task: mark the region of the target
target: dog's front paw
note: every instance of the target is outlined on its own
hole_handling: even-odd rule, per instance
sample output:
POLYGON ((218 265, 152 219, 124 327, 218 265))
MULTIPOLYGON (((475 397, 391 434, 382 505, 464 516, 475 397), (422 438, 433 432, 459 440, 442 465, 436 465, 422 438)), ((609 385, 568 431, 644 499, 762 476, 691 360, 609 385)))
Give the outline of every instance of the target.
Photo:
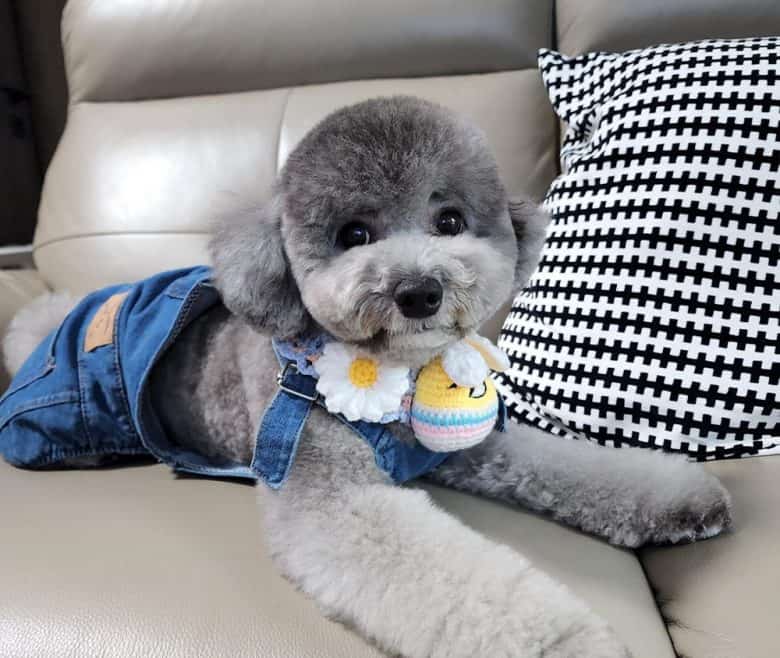
POLYGON ((543 647, 539 655, 545 658, 630 658, 630 652, 607 625, 592 613, 588 613, 588 617, 579 619, 574 627, 569 633, 563 633, 556 637, 552 637, 547 645, 543 647))
POLYGON ((539 634, 534 641, 520 651, 521 644, 517 641, 525 635, 512 624, 507 624, 502 633, 487 644, 485 653, 478 655, 514 657, 518 655, 543 658, 629 658, 630 654, 627 648, 610 627, 600 618, 572 597, 571 605, 562 610, 555 611, 549 610, 537 622, 538 626, 534 632, 539 634))
POLYGON ((688 542, 709 538, 718 535, 732 525, 732 509, 730 495, 721 482, 698 465, 680 459, 666 458, 663 465, 668 470, 660 477, 649 477, 637 485, 637 496, 631 509, 626 509, 624 518, 619 520, 607 534, 612 543, 635 548, 645 544, 662 544, 688 542))
POLYGON ((530 658, 626 658, 631 654, 604 620, 597 615, 568 589, 528 564, 501 562, 501 555, 510 556, 510 550, 502 546, 493 557, 498 559, 486 562, 484 576, 476 568, 469 586, 459 592, 460 603, 451 609, 436 639, 430 658, 471 658, 475 656, 489 656, 493 658, 515 658, 519 656, 530 658))
POLYGON ((693 478, 687 491, 680 492, 684 495, 669 502, 667 508, 660 508, 648 540, 653 543, 674 543, 694 541, 714 537, 730 527, 732 523, 732 508, 730 494, 717 478, 697 466, 697 477, 693 478))
MULTIPOLYGON (((539 618, 536 633, 544 633, 529 643, 527 634, 510 622, 506 622, 500 630, 482 642, 477 653, 461 654, 470 658, 474 656, 489 656, 493 658, 513 658, 520 656, 531 658, 630 658, 630 653, 607 624, 588 611, 583 611, 572 617, 539 618)), ((462 655, 456 652, 446 654, 449 658, 462 655)))

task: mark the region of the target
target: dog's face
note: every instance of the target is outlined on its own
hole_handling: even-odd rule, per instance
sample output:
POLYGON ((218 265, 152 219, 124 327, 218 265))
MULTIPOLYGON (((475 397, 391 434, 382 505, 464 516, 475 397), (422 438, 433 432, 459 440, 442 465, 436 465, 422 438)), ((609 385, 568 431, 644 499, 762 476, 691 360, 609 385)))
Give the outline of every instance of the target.
POLYGON ((410 363, 422 364, 490 317, 513 291, 518 267, 518 239, 525 242, 520 268, 525 276, 538 250, 543 221, 532 206, 523 203, 510 208, 493 159, 480 132, 439 106, 411 97, 392 97, 365 102, 334 112, 307 134, 288 159, 277 184, 275 198, 260 218, 240 221, 218 230, 212 246, 216 279, 228 307, 261 328, 285 336, 319 326, 341 340, 410 363))

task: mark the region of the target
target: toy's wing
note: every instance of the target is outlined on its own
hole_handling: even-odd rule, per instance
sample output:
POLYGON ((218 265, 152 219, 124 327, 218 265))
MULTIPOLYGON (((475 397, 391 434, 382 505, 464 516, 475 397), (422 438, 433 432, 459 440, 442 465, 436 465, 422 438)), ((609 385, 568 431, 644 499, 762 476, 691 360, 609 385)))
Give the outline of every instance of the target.
POLYGON ((464 338, 464 341, 480 354, 490 369, 497 372, 502 372, 508 369, 510 365, 509 359, 506 354, 486 338, 474 333, 464 338))
POLYGON ((457 385, 472 388, 482 384, 489 374, 488 366, 481 353, 464 341, 459 341, 448 347, 442 357, 442 367, 451 380, 457 385))

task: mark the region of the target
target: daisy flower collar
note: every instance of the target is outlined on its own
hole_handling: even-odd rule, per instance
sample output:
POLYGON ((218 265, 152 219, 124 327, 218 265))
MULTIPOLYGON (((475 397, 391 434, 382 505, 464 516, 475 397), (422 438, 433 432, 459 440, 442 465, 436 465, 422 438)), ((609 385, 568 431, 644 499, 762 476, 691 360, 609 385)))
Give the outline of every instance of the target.
MULTIPOLYGON (((434 394, 435 401, 457 395, 467 401, 463 396, 486 387, 490 369, 500 371, 507 367, 506 356, 486 339, 474 333, 449 347, 442 356, 421 370, 412 370, 408 366, 394 362, 381 362, 373 355, 357 347, 338 342, 326 333, 284 341, 274 339, 274 347, 281 359, 294 363, 299 373, 316 378, 316 390, 328 412, 340 414, 350 422, 360 421, 387 423, 397 421, 414 425, 415 391, 419 389, 419 377, 430 383, 431 377, 435 378, 436 363, 440 363, 439 383, 448 390, 434 394)), ((469 413, 471 402, 462 409, 457 409, 452 421, 456 425, 462 425, 469 413)))
POLYGON ((325 345, 322 355, 314 363, 314 367, 319 377, 316 388, 324 399, 326 408, 332 413, 340 413, 349 421, 363 420, 371 422, 381 422, 386 415, 397 413, 410 386, 410 369, 405 366, 378 362, 374 357, 355 348, 336 342, 330 342, 325 345))
POLYGON ((340 343, 324 334, 287 341, 274 340, 275 349, 282 358, 294 362, 299 373, 317 378, 316 388, 329 412, 342 414, 347 420, 353 422, 359 420, 384 423, 396 421, 408 423, 414 385, 414 373, 406 366, 394 363, 381 363, 373 356, 358 348, 340 343))

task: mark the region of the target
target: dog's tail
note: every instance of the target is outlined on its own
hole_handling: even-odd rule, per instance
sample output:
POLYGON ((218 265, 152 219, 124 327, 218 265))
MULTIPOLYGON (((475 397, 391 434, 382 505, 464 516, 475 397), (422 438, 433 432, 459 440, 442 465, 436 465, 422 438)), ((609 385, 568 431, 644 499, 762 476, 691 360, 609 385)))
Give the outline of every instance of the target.
POLYGON ((10 323, 3 340, 3 349, 4 363, 7 370, 12 376, 19 370, 24 362, 41 342, 60 324, 77 303, 78 299, 67 293, 48 293, 37 298, 19 310, 10 323))

